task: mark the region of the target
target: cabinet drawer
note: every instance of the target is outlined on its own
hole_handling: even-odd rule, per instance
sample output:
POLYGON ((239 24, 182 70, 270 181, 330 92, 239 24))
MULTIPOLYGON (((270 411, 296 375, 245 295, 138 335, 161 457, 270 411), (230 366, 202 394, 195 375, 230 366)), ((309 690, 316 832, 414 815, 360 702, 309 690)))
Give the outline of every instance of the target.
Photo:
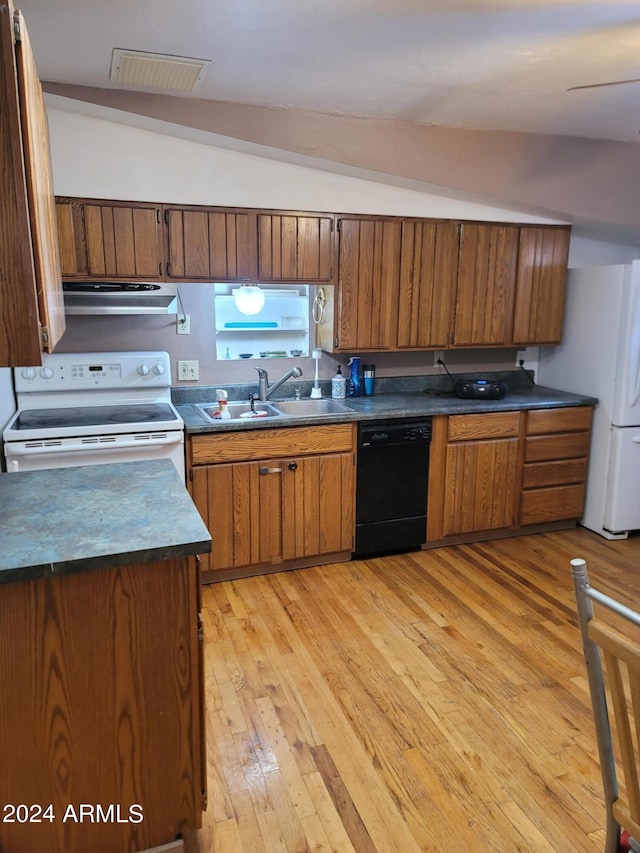
POLYGON ((565 460, 548 461, 525 464, 523 474, 523 489, 546 486, 585 482, 587 473, 587 458, 577 458, 565 460))
POLYGON ((592 412, 592 407, 568 407, 564 408, 528 411, 527 420, 527 435, 543 434, 561 432, 573 432, 583 430, 589 430, 591 426, 592 412))
POLYGON ((523 493, 521 504, 520 521, 521 525, 535 524, 572 519, 579 519, 583 511, 585 484, 577 484, 537 489, 523 493))
POLYGON ((191 463, 195 465, 234 461, 247 461, 268 458, 288 457, 313 453, 336 452, 352 452, 355 445, 355 424, 323 425, 322 426, 225 432, 191 436, 191 463))
POLYGON ((524 462, 535 462, 547 460, 562 460, 588 456, 590 443, 590 432, 582 433, 561 433, 553 435, 526 437, 524 462))
POLYGON ((509 437, 515 437, 519 434, 520 412, 508 412, 492 413, 486 414, 450 416, 448 420, 448 438, 450 442, 455 441, 509 437))

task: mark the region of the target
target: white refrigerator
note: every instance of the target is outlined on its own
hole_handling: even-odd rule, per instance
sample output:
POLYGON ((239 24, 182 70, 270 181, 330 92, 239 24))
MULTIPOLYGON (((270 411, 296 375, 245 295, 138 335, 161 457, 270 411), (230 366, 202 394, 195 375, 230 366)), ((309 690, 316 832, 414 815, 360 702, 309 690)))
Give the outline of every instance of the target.
POLYGON ((569 270, 563 343, 558 347, 541 349, 537 380, 541 385, 596 397, 599 402, 595 408, 585 509, 581 524, 609 539, 627 538, 629 531, 640 530, 640 260, 628 265, 581 268, 569 270))

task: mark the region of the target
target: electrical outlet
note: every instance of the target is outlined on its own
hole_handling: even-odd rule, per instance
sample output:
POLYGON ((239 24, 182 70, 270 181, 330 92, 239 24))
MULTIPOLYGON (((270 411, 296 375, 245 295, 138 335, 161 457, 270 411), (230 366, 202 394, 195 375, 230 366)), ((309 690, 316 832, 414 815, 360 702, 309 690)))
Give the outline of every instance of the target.
POLYGON ((176 318, 176 331, 178 335, 190 335, 190 315, 186 314, 178 314, 176 318))
POLYGON ((178 375, 177 377, 179 381, 194 381, 199 379, 199 360, 178 360, 177 364, 178 370, 178 375))
POLYGON ((518 350, 516 354, 516 359, 515 363, 517 367, 519 367, 522 360, 523 364, 526 360, 526 354, 527 356, 526 350, 518 350))
POLYGON ((433 362, 434 366, 438 366, 438 364, 439 360, 443 360, 444 358, 444 351, 434 351, 435 352, 433 354, 434 358, 433 362))

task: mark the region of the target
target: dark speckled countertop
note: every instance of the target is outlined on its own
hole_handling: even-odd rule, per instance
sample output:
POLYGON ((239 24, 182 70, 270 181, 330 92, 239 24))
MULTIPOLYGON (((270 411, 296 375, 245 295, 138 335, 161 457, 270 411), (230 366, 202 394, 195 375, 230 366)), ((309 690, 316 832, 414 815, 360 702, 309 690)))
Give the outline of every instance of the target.
POLYGON ((170 460, 158 460, 107 464, 37 471, 0 474, 0 583, 34 579, 57 573, 69 573, 105 567, 167 559, 211 551, 210 535, 170 460))
MULTIPOLYGON (((483 378, 507 381, 509 392, 502 400, 476 400, 459 398, 450 393, 451 383, 446 377, 407 377, 384 381, 376 381, 376 393, 371 397, 347 398, 342 402, 352 410, 343 414, 300 417, 284 417, 210 423, 195 404, 216 401, 215 388, 178 389, 173 398, 188 433, 194 434, 212 432, 270 428, 405 417, 481 413, 515 410, 592 405, 597 404, 597 399, 531 384, 524 372, 509 372, 503 373, 482 373, 483 378)), ((228 388, 230 400, 246 400, 250 391, 255 390, 254 386, 222 386, 228 388)), ((286 383, 283 389, 291 398, 294 387, 301 387, 303 399, 309 397, 311 383, 286 383)), ((322 383, 323 396, 330 397, 330 383, 322 383)), ((284 397, 279 394, 270 400, 276 403, 284 397)), ((460 373, 455 379, 468 377, 460 373)))

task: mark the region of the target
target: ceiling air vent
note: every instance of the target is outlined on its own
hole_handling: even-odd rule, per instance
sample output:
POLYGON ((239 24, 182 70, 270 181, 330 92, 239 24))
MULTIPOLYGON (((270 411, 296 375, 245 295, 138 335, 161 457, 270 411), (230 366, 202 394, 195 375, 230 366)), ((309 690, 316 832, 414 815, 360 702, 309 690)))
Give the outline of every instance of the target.
POLYGON ((211 61, 198 59, 113 48, 110 79, 119 83, 144 88, 181 92, 195 92, 200 86, 211 61))

